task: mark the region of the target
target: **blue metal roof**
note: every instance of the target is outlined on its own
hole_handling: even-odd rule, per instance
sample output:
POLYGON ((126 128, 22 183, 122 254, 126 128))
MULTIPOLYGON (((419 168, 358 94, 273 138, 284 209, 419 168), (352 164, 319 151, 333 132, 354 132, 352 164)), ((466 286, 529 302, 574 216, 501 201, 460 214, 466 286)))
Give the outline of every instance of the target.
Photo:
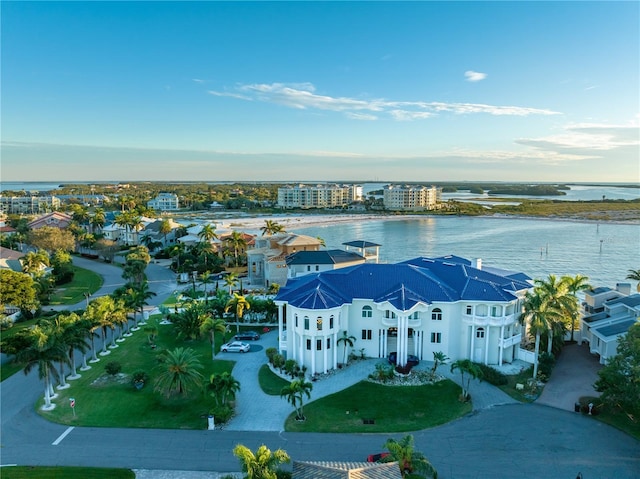
POLYGON ((521 273, 504 276, 470 266, 471 262, 463 258, 453 257, 441 258, 417 258, 397 264, 364 264, 290 279, 277 295, 276 301, 285 301, 293 306, 308 309, 328 309, 351 303, 355 299, 371 299, 378 304, 387 301, 399 310, 405 311, 410 309, 418 303, 430 304, 434 302, 453 302, 461 300, 476 301, 509 301, 516 298, 514 292, 530 288, 529 277, 521 273))

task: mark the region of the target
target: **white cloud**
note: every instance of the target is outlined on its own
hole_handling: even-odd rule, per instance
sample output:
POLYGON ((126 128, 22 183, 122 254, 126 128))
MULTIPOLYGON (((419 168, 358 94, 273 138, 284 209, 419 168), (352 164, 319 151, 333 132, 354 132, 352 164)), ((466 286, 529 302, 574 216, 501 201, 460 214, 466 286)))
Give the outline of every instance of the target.
POLYGON ((336 97, 318 94, 314 85, 310 83, 299 83, 293 84, 274 83, 270 84, 256 84, 240 85, 236 87, 234 92, 222 91, 209 91, 210 95, 248 100, 255 100, 282 105, 297 109, 314 109, 318 110, 342 112, 349 118, 359 120, 374 120, 385 114, 392 119, 403 121, 426 119, 439 113, 472 114, 481 113, 500 116, 555 115, 560 113, 552 110, 515 106, 504 106, 468 103, 455 103, 412 101, 394 101, 383 99, 364 99, 344 97, 336 97))
POLYGON ((467 81, 472 82, 476 82, 484 80, 487 76, 487 74, 470 70, 464 73, 464 77, 465 76, 467 81))
POLYGON ((360 113, 350 112, 346 112, 345 115, 346 116, 351 119, 369 121, 374 121, 378 119, 378 117, 374 115, 370 114, 360 113))
POLYGON ((539 138, 525 138, 516 140, 516 143, 545 150, 562 151, 572 150, 577 152, 594 151, 605 151, 623 148, 640 146, 640 129, 637 124, 621 125, 591 124, 575 124, 566 126, 562 132, 557 134, 539 138))

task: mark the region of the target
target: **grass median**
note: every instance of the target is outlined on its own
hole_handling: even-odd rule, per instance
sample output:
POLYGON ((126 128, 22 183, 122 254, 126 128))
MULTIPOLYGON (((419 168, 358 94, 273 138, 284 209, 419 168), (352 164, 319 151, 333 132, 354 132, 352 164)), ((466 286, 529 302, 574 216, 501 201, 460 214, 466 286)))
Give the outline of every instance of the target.
MULTIPOLYGON (((82 378, 70 382, 71 388, 57 391, 59 397, 54 401, 57 407, 51 411, 38 410, 42 416, 54 422, 78 426, 185 429, 206 429, 209 410, 214 406, 214 399, 204 389, 184 397, 167 398, 161 393, 154 390, 153 381, 157 374, 158 358, 160 351, 177 347, 188 347, 193 349, 199 357, 203 366, 202 373, 206 385, 211 374, 233 370, 234 361, 211 360, 211 346, 208 340, 184 341, 177 339, 173 325, 161 325, 156 341, 157 348, 152 348, 144 331, 137 331, 107 356, 99 356, 100 362, 91 364, 91 370, 81 372, 82 378), (140 391, 133 386, 131 376, 137 371, 145 371, 150 378, 140 391), (105 365, 113 360, 123 365, 121 375, 109 376, 105 371, 105 365), (70 408, 70 398, 75 398, 75 409, 70 408)), ((42 406, 42 399, 37 406, 42 406)))
POLYGON ((382 433, 405 432, 426 429, 452 421, 469 413, 472 409, 471 403, 463 403, 458 400, 462 389, 450 380, 443 380, 434 384, 418 386, 389 386, 368 381, 362 381, 344 390, 306 404, 304 410, 306 421, 296 421, 294 412, 285 422, 285 430, 292 432, 363 433, 382 433))

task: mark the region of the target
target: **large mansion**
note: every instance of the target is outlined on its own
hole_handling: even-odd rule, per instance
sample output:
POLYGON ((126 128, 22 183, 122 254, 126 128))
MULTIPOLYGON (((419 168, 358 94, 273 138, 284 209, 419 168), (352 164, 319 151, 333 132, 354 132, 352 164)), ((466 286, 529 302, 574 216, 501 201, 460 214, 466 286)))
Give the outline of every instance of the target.
POLYGON ((448 256, 437 258, 417 258, 397 264, 382 264, 368 263, 290 278, 274 299, 278 307, 279 351, 307 368, 311 374, 328 372, 343 362, 343 344, 338 342, 344 334, 357 338, 352 349, 370 357, 385 358, 391 352, 397 352, 397 363, 405 366, 409 355, 432 361, 434 352, 443 352, 452 360, 468 358, 485 364, 501 365, 517 358, 523 330, 518 320, 524 295, 532 286, 530 278, 522 273, 483 266, 480 260, 472 262, 461 257, 448 256))

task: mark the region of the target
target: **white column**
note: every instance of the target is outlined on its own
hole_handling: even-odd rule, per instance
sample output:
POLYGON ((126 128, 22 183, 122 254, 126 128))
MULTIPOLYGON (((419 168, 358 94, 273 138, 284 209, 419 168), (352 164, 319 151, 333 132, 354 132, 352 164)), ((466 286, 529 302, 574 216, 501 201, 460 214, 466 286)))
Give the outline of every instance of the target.
POLYGON ((337 366, 337 332, 333 334, 332 342, 333 352, 333 368, 334 370, 337 366))
POLYGON ((491 326, 487 324, 486 330, 485 345, 485 353, 484 364, 488 364, 489 345, 490 333, 491 326))
POLYGON ((311 374, 315 374, 316 370, 316 362, 317 346, 316 348, 317 341, 317 337, 313 337, 311 347, 312 345, 311 354, 311 374), (313 344, 315 340, 316 344, 313 344))
MULTIPOLYGON (((284 326, 283 323, 284 320, 283 315, 283 305, 279 303, 278 308, 278 351, 281 352, 280 347, 280 342, 283 337, 284 326)), ((291 345, 287 345, 288 347, 291 345)))
POLYGON ((327 373, 328 369, 327 364, 328 366, 328 355, 326 345, 327 338, 326 336, 322 338, 323 344, 322 342, 323 360, 323 373, 327 373))
POLYGON ((499 345, 499 365, 501 365, 502 367, 503 361, 503 354, 504 348, 503 344, 504 340, 504 323, 501 327, 499 345))
POLYGON ((474 352, 475 332, 475 325, 471 324, 471 334, 470 351, 469 358, 472 362, 474 359, 474 352))

